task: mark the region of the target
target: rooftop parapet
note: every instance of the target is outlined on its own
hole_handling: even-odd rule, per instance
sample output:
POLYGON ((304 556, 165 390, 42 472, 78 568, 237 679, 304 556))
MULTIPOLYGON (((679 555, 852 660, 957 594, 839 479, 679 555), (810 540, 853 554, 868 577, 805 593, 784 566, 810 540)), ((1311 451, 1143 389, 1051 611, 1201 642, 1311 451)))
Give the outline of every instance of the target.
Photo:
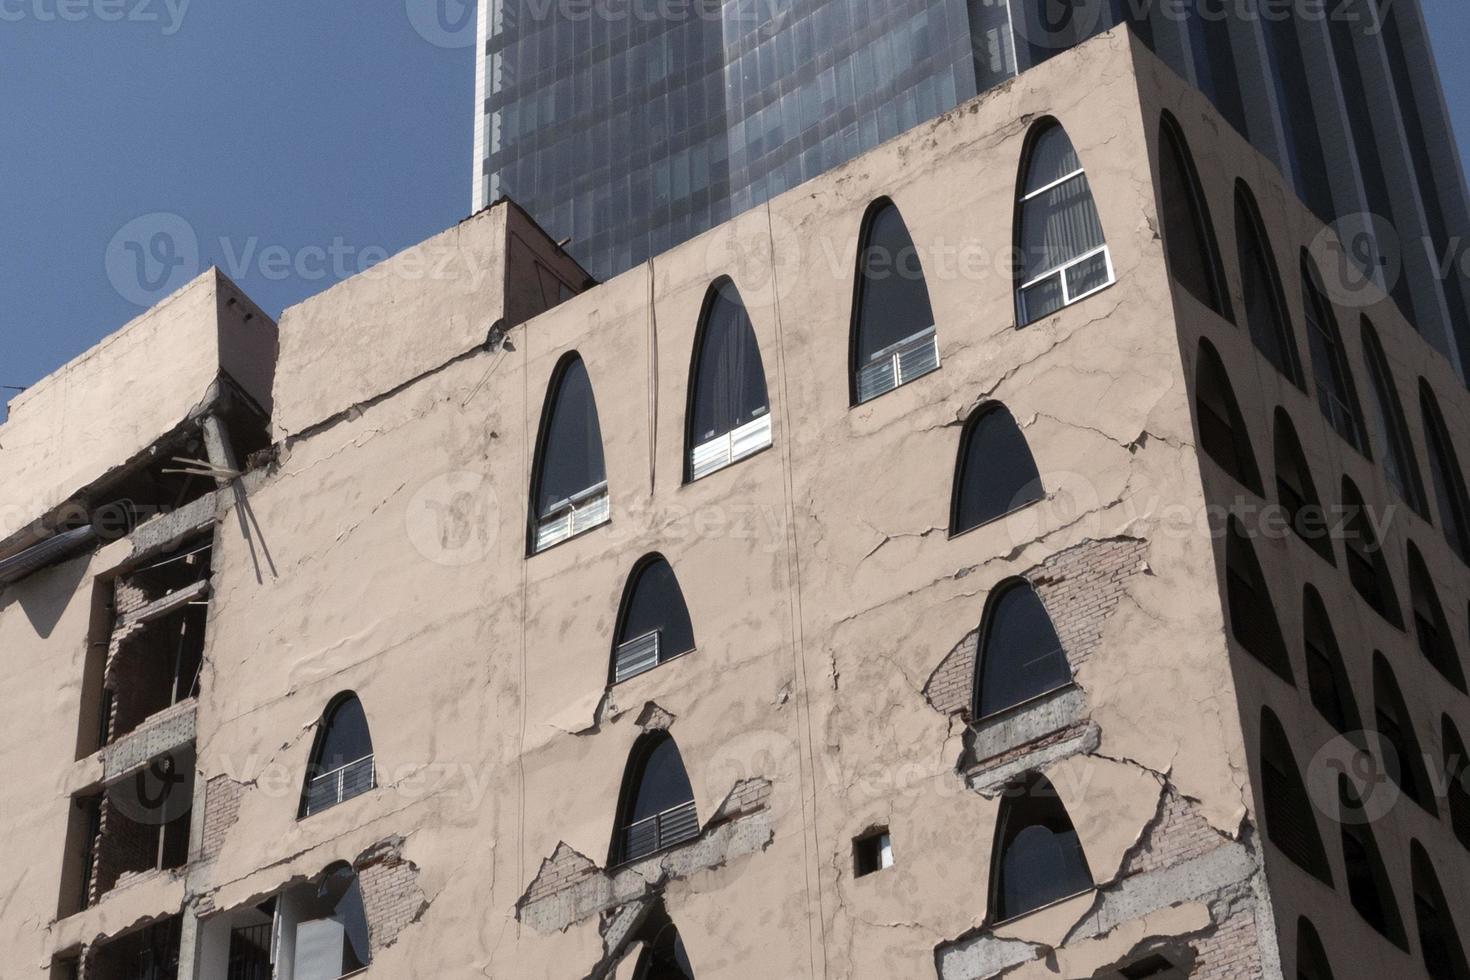
POLYGON ((8 419, 0 432, 0 561, 74 524, 93 507, 138 496, 140 479, 144 497, 169 494, 144 472, 167 464, 169 450, 206 414, 230 402, 229 414, 262 433, 270 412, 277 346, 277 325, 219 270, 211 269, 12 400, 8 419))
POLYGON ((594 281, 518 205, 504 199, 443 232, 283 312, 281 324, 281 349, 274 390, 273 438, 277 441, 296 435, 389 392, 487 343, 493 331, 510 329, 589 287, 594 281))

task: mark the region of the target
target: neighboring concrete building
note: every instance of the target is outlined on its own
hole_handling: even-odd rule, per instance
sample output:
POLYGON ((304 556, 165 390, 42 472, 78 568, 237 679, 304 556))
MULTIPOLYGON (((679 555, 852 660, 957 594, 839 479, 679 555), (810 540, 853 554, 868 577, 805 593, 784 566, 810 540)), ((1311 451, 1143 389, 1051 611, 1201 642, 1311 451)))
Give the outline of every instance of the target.
POLYGON ((1463 977, 1470 926, 1470 805, 1465 764, 1470 518, 1461 459, 1470 449, 1470 399, 1453 368, 1377 286, 1340 273, 1340 245, 1277 169, 1129 31, 1110 31, 599 286, 506 202, 284 313, 277 329, 212 272, 16 401, 0 436, 5 528, 0 643, 13 668, 1 693, 5 976, 131 980, 381 977, 1463 977), (130 522, 94 541, 118 499, 130 522))
POLYGON ((1418 0, 982 0, 488 0, 480 5, 473 196, 476 211, 504 195, 518 200, 600 280, 619 273, 1006 81, 1105 28, 1124 21, 1179 75, 1206 93, 1229 123, 1281 169, 1324 223, 1337 223, 1355 261, 1387 288, 1411 323, 1470 377, 1470 278, 1463 267, 1470 233, 1470 202, 1418 0))

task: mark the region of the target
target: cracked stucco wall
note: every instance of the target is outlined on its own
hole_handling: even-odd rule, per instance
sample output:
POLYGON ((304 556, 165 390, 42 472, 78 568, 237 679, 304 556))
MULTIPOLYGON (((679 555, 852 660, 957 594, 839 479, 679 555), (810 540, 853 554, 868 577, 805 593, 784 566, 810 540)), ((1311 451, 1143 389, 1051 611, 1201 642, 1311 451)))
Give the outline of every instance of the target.
MULTIPOLYGON (((1127 575, 1077 669, 1091 737, 1045 765, 1073 817, 1098 884, 1128 895, 1129 863, 1170 799, 1186 799, 1198 825, 1236 849, 1250 791, 1209 538, 1197 524, 1205 504, 1154 207, 1130 39, 1109 34, 510 331, 511 348, 454 354, 349 411, 302 383, 304 365, 325 365, 362 310, 327 293, 286 339, 277 402, 291 432, 271 465, 244 478, 220 529, 198 725, 199 859, 167 895, 138 886, 78 918, 50 926, 58 869, 12 869, 27 916, 0 911, 0 923, 39 970, 59 941, 122 929, 153 902, 209 914, 240 907, 393 840, 395 859, 416 869, 393 941, 376 949, 375 975, 588 976, 608 954, 597 915, 542 933, 517 917, 519 903, 558 847, 605 865, 624 766, 654 702, 687 764, 702 824, 742 781, 770 784, 761 819, 763 845, 664 882, 661 898, 701 976, 927 976, 940 948, 985 933, 991 843, 1000 804, 957 771, 964 730, 925 700, 925 678, 977 626, 990 588, 1091 542, 1127 539, 1150 574, 1127 575), (1064 123, 1090 175, 1119 283, 1021 332, 1012 327, 1012 289, 996 258, 1008 247, 1016 166, 1029 123, 1046 114, 1064 123), (922 255, 938 327, 942 370, 855 409, 847 405, 848 312, 861 216, 878 195, 895 200, 922 255), (773 448, 690 485, 680 483, 690 348, 707 287, 729 274, 748 308, 764 360, 773 413, 773 448), (545 390, 558 359, 577 349, 596 389, 612 502, 612 523, 529 560, 524 557, 526 487, 545 390), (1026 434, 1047 490, 1046 500, 951 541, 944 532, 961 421, 983 399, 1002 400, 1026 434), (606 691, 611 636, 628 571, 654 549, 669 558, 689 606, 696 651, 606 691), (302 777, 321 710, 345 689, 358 693, 372 729, 379 788, 305 820, 296 819, 302 777), (876 824, 891 829, 896 867, 854 879, 851 838, 876 824)), ((1153 937, 1214 929, 1209 904, 1126 918, 1090 935, 1077 924, 1100 916, 1089 896, 1007 925, 996 937, 1036 960, 1047 948, 1089 943, 1085 961, 1108 964, 1153 937)), ((0 608, 0 637, 60 660, 34 626, 49 612, 58 641, 80 659, 87 603, 53 598, 86 563, 51 571, 0 608)), ((405 309, 432 323, 471 323, 486 296, 404 278, 405 309)), ((70 758, 39 767, 46 810, 26 815, 39 854, 60 854, 62 791, 52 784, 70 758)), ((64 668, 28 675, 57 717, 74 717, 75 688, 64 668)))

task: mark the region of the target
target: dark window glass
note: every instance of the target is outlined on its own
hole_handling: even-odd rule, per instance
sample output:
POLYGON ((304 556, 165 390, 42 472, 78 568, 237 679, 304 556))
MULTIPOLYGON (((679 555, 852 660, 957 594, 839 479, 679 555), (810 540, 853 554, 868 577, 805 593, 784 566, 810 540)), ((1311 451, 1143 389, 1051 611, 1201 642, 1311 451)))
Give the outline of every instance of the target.
POLYGON ((1470 562, 1470 501, 1457 454, 1434 395, 1427 383, 1420 380, 1420 398, 1432 479, 1438 500, 1442 530, 1448 542, 1461 559, 1470 562))
POLYGON ((1188 5, 1188 25, 1197 85, 1229 123, 1244 137, 1249 135, 1230 33, 1231 7, 1227 0, 1200 0, 1199 5, 1188 5))
POLYGON ((1361 727, 1360 714, 1332 627, 1322 600, 1314 588, 1307 586, 1304 591, 1304 643, 1310 696, 1314 705, 1334 729, 1343 734, 1360 731, 1361 727))
POLYGON ((361 704, 356 696, 348 695, 339 699, 324 719, 318 750, 312 762, 322 771, 334 770, 373 753, 367 720, 361 704))
POLYGON ((706 304, 696 348, 689 443, 691 454, 695 447, 770 413, 763 365, 752 325, 733 282, 725 280, 712 289, 706 304))
POLYGON ((1275 260, 1253 197, 1243 183, 1238 183, 1236 194, 1236 230, 1246 321, 1253 343, 1272 365, 1293 384, 1305 390, 1299 357, 1275 260))
POLYGON ((1304 916, 1298 920, 1297 960, 1296 973, 1297 980, 1333 980, 1333 976, 1326 953, 1317 930, 1304 916))
POLYGON ((1069 684, 1072 677, 1065 653, 1050 618, 1031 585, 1022 579, 1000 585, 991 599, 982 625, 979 676, 976 697, 976 719, 984 719, 1069 684))
POLYGON ((1411 870, 1415 917, 1420 948, 1426 971, 1431 980, 1470 980, 1470 965, 1467 961, 1462 944, 1456 932, 1453 916, 1434 870, 1434 864, 1417 840, 1411 843, 1411 870))
POLYGON ((1453 830, 1457 838, 1465 848, 1470 849, 1470 759, 1467 754, 1465 745, 1455 725, 1448 715, 1443 715, 1441 723, 1443 758, 1443 772, 1447 789, 1446 796, 1453 830))
POLYGON ((676 928, 670 923, 664 923, 647 943, 634 971, 633 980, 694 980, 694 974, 681 938, 676 928))
POLYGON ((1391 882, 1384 867, 1367 815, 1346 777, 1339 776, 1341 840, 1351 903, 1363 919, 1379 933, 1399 947, 1407 951, 1408 945, 1391 882))
POLYGON ((1194 163, 1177 122, 1165 112, 1160 126, 1160 164, 1162 212, 1167 259, 1174 278, 1197 299, 1229 320, 1233 318, 1212 223, 1194 163))
POLYGON ((1289 657, 1271 596, 1253 548, 1239 522, 1232 516, 1227 526, 1226 560, 1227 596, 1232 633, 1243 647, 1263 664, 1289 683, 1295 683, 1289 657))
POLYGON ((1342 438, 1368 458, 1372 458, 1360 405, 1335 316, 1330 305, 1316 283, 1315 274, 1310 267, 1304 253, 1301 271, 1308 338, 1318 403, 1325 417, 1342 438))
POLYGON ((1403 629, 1403 621, 1395 587, 1361 495, 1350 479, 1344 477, 1342 482, 1341 505, 1343 509, 1341 522, 1349 577, 1357 591, 1371 607, 1397 628, 1403 629))
POLYGON ((1292 530, 1328 562, 1335 564, 1331 538, 1331 522, 1322 505, 1294 428, 1286 411, 1278 406, 1275 414, 1274 449, 1278 498, 1292 530))
POLYGON ((695 645, 691 622, 683 594, 672 568, 662 556, 654 555, 640 563, 630 579, 623 603, 613 653, 613 681, 623 680, 694 649, 695 645))
POLYGON ((606 478, 600 425, 591 382, 583 361, 575 355, 565 362, 549 393, 543 424, 534 498, 536 518, 544 518, 554 513, 559 506, 605 483, 606 478))
POLYGON ((1393 376, 1374 328, 1365 316, 1362 322, 1361 336, 1370 380, 1371 404, 1374 410, 1370 416, 1377 444, 1383 448, 1382 462, 1389 480, 1398 493, 1417 513, 1427 518, 1429 511, 1421 474, 1393 376))
POLYGON ((1276 716, 1268 709, 1263 709, 1261 717, 1261 762, 1262 796, 1266 835, 1279 850, 1295 864, 1331 887, 1333 881, 1324 846, 1318 829, 1312 804, 1298 769, 1285 732, 1276 716))
POLYGON ((950 534, 956 534, 992 520, 1042 498, 1043 491, 1036 465, 1023 435, 1008 411, 1001 406, 994 405, 978 408, 962 432, 953 498, 950 534))
POLYGON ((699 835, 699 826, 694 807, 694 794, 677 746, 667 732, 645 736, 635 747, 625 779, 619 810, 618 836, 614 846, 615 864, 631 861, 699 835))
POLYGON ((1112 282, 1112 272, 1099 215, 1082 164, 1063 128, 1053 120, 1037 122, 1026 153, 1016 233, 1019 264, 1017 298, 1019 327, 1027 325, 1112 282))
POLYGON ((329 931, 327 935, 340 931, 340 938, 333 941, 330 948, 319 938, 313 944, 311 963, 339 970, 339 977, 366 968, 371 962, 368 925, 359 878, 348 865, 342 864, 329 869, 313 887, 309 885, 292 893, 298 915, 297 934, 298 963, 302 962, 299 955, 305 952, 302 926, 315 922, 333 922, 337 928, 329 931), (330 963, 324 962, 316 957, 330 957, 330 963), (340 941, 340 952, 335 946, 340 941))
POLYGON ((1466 691, 1466 682, 1458 652, 1455 647, 1451 631, 1432 578, 1418 550, 1411 542, 1408 547, 1408 568, 1414 631, 1419 650, 1432 666, 1450 683, 1462 692, 1466 691))
POLYGON ((361 703, 355 695, 350 693, 338 696, 325 712, 312 749, 299 816, 304 817, 371 790, 375 784, 372 744, 367 720, 361 703))
MULTIPOLYGON (((859 257, 853 336, 853 403, 881 393, 925 371, 914 370, 909 377, 886 376, 886 382, 864 392, 863 373, 869 367, 887 364, 913 346, 918 345, 934 330, 935 322, 920 258, 897 207, 887 200, 875 203, 866 217, 859 257)), ((930 370, 937 367, 937 359, 921 366, 930 370)))
POLYGON ((1196 407, 1198 419, 1200 448, 1240 484, 1258 495, 1262 494, 1262 484, 1244 421, 1224 367, 1214 347, 1201 339, 1196 364, 1196 407))
POLYGON ((997 830, 992 873, 992 906, 994 922, 1008 920, 1094 887, 1084 851, 1065 808, 1049 781, 1038 773, 1008 788, 1003 799, 997 830))
POLYGON ((1374 691, 1375 725, 1380 738, 1380 748, 1385 756, 1383 763, 1388 774, 1400 787, 1406 795, 1432 814, 1437 814, 1437 808, 1423 755, 1400 689, 1386 660, 1381 653, 1374 653, 1374 691))

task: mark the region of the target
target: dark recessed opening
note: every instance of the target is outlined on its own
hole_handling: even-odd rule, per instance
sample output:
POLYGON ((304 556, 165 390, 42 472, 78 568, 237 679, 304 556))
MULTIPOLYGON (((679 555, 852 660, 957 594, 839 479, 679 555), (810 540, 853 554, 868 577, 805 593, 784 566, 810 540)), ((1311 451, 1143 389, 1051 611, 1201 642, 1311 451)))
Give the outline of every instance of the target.
POLYGON ((887 827, 873 830, 855 839, 853 844, 855 877, 861 877, 893 866, 891 839, 887 827))

